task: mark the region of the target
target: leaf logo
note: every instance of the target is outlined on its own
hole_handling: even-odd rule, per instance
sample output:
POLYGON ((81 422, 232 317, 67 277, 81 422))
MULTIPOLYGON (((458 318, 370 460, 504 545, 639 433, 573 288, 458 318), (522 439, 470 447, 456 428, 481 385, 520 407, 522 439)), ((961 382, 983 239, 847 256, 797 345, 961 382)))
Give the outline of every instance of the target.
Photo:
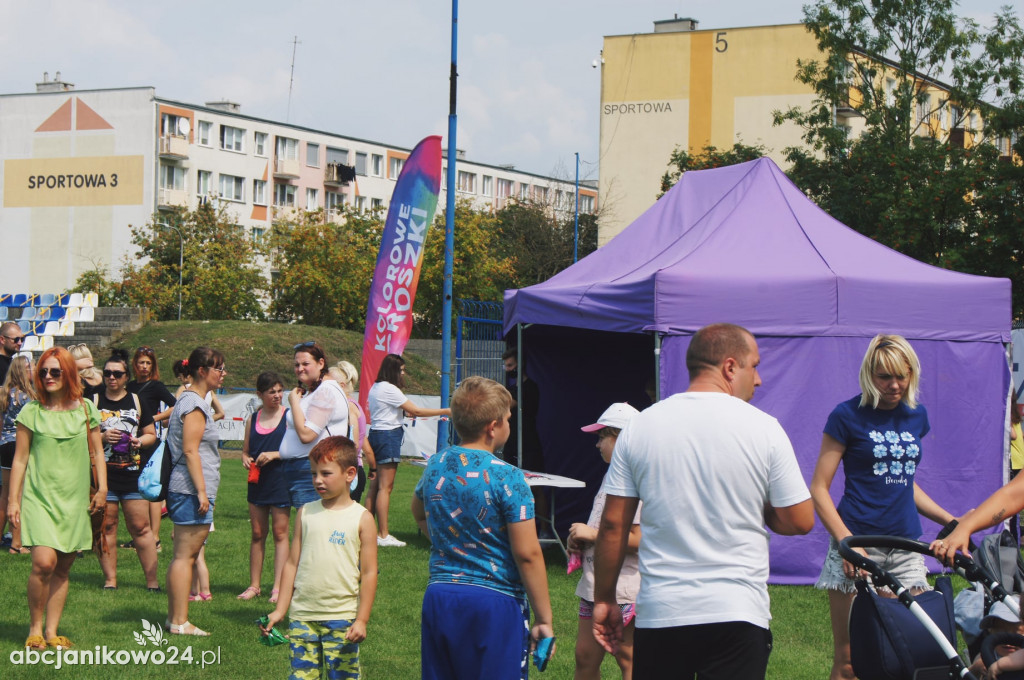
MULTIPOLYGON (((153 645, 157 647, 168 644, 168 640, 164 636, 162 628, 155 624, 151 624, 147 619, 141 619, 143 626, 143 634, 135 633, 136 641, 144 638, 149 640, 153 645)), ((143 640, 139 645, 144 645, 146 640, 143 640)))
POLYGON ((146 639, 138 632, 132 632, 136 643, 141 646, 146 646, 146 639))

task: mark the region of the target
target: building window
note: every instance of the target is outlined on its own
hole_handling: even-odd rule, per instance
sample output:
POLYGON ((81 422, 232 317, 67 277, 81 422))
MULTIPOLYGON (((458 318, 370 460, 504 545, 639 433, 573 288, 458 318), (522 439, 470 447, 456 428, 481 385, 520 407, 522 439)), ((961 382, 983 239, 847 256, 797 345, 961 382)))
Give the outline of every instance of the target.
POLYGON ((212 179, 212 173, 208 171, 199 170, 197 174, 197 195, 202 196, 208 195, 212 189, 211 183, 212 179))
POLYGON ((520 199, 525 200, 529 198, 530 192, 530 185, 526 183, 520 183, 520 199))
POLYGON ((326 191, 325 194, 325 207, 328 212, 335 211, 340 211, 345 202, 345 194, 337 192, 326 191))
POLYGON ((448 185, 448 169, 446 165, 443 165, 442 170, 441 180, 442 184, 442 189, 447 191, 448 185))
POLYGON ((160 188, 165 189, 181 191, 185 189, 185 172, 183 168, 175 165, 160 164, 160 188))
POLYGON ((212 123, 208 121, 198 121, 197 139, 197 143, 204 146, 210 146, 211 144, 212 123))
POLYGON ((476 193, 476 174, 464 171, 457 171, 457 191, 465 193, 476 193))
POLYGON ((365 196, 356 196, 354 199, 354 206, 357 210, 361 211, 365 210, 366 205, 365 196))
POLYGON ((371 198, 371 209, 375 210, 383 207, 383 200, 379 198, 371 198))
POLYGON ((223 199, 240 202, 244 201, 244 178, 225 174, 219 174, 220 197, 223 199))
POLYGON ((266 151, 267 133, 255 132, 254 139, 254 151, 255 155, 264 157, 267 155, 266 151))
POLYGON ((220 148, 226 150, 240 152, 244 152, 244 142, 245 130, 225 125, 221 125, 220 130, 220 148))
POLYGON ((296 186, 288 184, 275 184, 275 188, 274 205, 278 207, 295 208, 296 186))
POLYGON ((508 179, 503 179, 499 178, 497 181, 497 198, 508 198, 513 196, 513 181, 508 179))
POLYGON ((318 190, 314 188, 307 188, 306 197, 306 211, 313 211, 317 210, 319 206, 318 201, 318 190))
POLYGON ((548 187, 536 187, 535 185, 534 190, 534 199, 542 203, 546 203, 548 199, 548 187))
POLYGON ((579 210, 581 213, 590 214, 594 212, 594 198, 593 196, 581 194, 579 197, 579 210))
POLYGON ((338 163, 348 165, 348 150, 344 149, 329 147, 326 148, 326 160, 328 165, 338 163))
POLYGON ((298 140, 290 138, 277 136, 276 141, 275 153, 278 159, 283 160, 298 160, 298 140))
POLYGON ((175 136, 183 138, 187 137, 187 133, 183 132, 188 122, 187 118, 173 114, 163 113, 161 119, 161 134, 175 136))
POLYGON ((251 237, 253 241, 259 244, 263 243, 265 236, 265 228, 261 227, 251 227, 251 237))
POLYGON ((356 152, 356 162, 355 167, 357 175, 366 176, 367 174, 367 163, 368 157, 366 153, 360 152, 356 152))
POLYGON ((931 110, 931 96, 929 93, 925 93, 918 99, 918 106, 917 117, 919 122, 924 122, 929 117, 931 110))
POLYGON ((488 197, 492 196, 493 190, 493 180, 492 176, 482 175, 481 195, 488 197))
POLYGON ((306 165, 310 167, 319 167, 319 144, 317 144, 306 142, 306 165))
POLYGON ((267 205, 266 196, 266 181, 260 180, 253 180, 253 203, 257 205, 267 205))
POLYGON ((896 82, 894 78, 886 78, 885 83, 885 102, 887 106, 892 106, 895 101, 896 82))
POLYGON ((371 158, 371 162, 372 172, 373 176, 379 177, 383 177, 383 156, 378 154, 373 154, 371 158))
POLYGON ((404 167, 405 158, 391 157, 389 160, 389 168, 388 177, 391 179, 397 179, 404 167))

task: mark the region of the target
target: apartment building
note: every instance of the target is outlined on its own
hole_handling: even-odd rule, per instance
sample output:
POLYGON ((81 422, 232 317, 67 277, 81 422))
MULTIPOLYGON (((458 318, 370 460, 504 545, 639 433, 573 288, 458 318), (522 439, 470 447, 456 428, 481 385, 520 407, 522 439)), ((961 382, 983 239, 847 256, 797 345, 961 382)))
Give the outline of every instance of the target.
MULTIPOLYGON (((245 115, 237 102, 212 102, 201 106, 158 97, 153 87, 81 90, 61 80, 59 72, 55 81, 45 76, 35 93, 0 95, 0 181, 3 185, 0 219, 5 256, 0 267, 0 291, 61 290, 71 286, 80 273, 101 263, 116 270, 124 257, 133 255, 129 229, 179 207, 193 209, 201 203, 214 200, 225 206, 234 220, 257 239, 278 219, 299 211, 323 210, 329 219, 345 204, 360 209, 387 208, 396 180, 411 149, 245 115)), ((456 192, 480 208, 499 209, 515 197, 550 202, 555 209, 572 210, 576 203, 573 181, 467 160, 461 152, 456 161, 456 192)), ((594 186, 580 188, 580 212, 597 210, 597 190, 594 186)), ((443 210, 447 188, 446 173, 438 208, 443 210)))
MULTIPOLYGON (((767 146, 771 158, 784 167, 784 148, 802 145, 801 131, 794 123, 773 126, 773 111, 809 107, 816 98, 811 88, 795 79, 798 59, 823 59, 812 34, 801 24, 699 30, 697 20, 677 17, 655 22, 651 33, 604 37, 601 65, 600 154, 600 194, 603 202, 598 244, 606 243, 654 203, 672 151, 678 146, 696 154, 708 145, 729 149, 736 141, 767 146)), ((948 86, 925 79, 918 84, 925 89, 923 100, 917 107, 918 134, 933 134, 971 144, 981 127, 977 115, 959 110, 947 100, 948 86)), ((891 63, 858 54, 849 57, 849 78, 855 78, 865 58, 881 66, 875 70, 886 82, 876 84, 890 93, 904 75, 891 63)), ((857 111, 856 91, 851 89, 850 101, 835 109, 835 123, 853 137, 863 130, 863 119, 857 111)))

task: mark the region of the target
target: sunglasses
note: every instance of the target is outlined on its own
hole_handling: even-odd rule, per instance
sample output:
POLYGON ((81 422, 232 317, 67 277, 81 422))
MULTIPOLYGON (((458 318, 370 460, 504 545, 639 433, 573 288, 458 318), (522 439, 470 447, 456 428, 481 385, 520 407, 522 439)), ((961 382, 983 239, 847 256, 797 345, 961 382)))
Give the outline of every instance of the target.
POLYGON ((150 354, 150 355, 154 354, 154 350, 151 348, 147 346, 142 346, 137 349, 138 353, 146 354, 150 354))
POLYGON ((226 367, 221 366, 223 367, 214 367, 210 370, 214 370, 220 372, 222 375, 227 373, 227 371, 226 367))
POLYGON ((60 378, 63 372, 61 368, 47 368, 43 367, 39 369, 39 377, 45 379, 48 375, 54 378, 60 378))
POLYGON ((8 336, 3 336, 7 339, 17 344, 23 342, 26 336, 22 335, 23 336, 14 336, 16 337, 8 336))
POLYGON ((293 351, 297 351, 304 348, 310 348, 316 346, 316 341, 308 341, 306 342, 300 343, 293 346, 293 351))
POLYGON ((112 370, 103 370, 102 374, 104 378, 111 378, 120 379, 126 375, 126 371, 112 370))

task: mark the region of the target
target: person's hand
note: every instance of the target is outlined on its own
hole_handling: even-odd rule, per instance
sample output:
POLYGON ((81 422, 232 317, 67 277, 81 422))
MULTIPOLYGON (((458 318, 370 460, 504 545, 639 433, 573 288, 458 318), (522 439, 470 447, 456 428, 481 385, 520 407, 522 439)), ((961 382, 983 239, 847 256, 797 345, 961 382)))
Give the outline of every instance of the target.
POLYGON ((970 533, 961 523, 953 532, 943 539, 938 539, 932 542, 929 547, 936 559, 948 566, 952 567, 955 556, 958 551, 970 557, 969 547, 970 539, 970 533))
POLYGON ((142 442, 141 438, 137 437, 131 437, 130 440, 131 447, 134 449, 140 449, 142 446, 142 442))
POLYGON ((987 667, 984 677, 993 679, 997 678, 1002 669, 998 668, 999 664, 1002 659, 998 659, 987 667))
POLYGON ((7 510, 7 514, 8 520, 14 528, 20 528, 20 503, 11 499, 8 505, 7 510))
POLYGON ((262 633, 265 636, 269 635, 271 631, 276 625, 282 621, 284 617, 283 613, 278 613, 276 609, 267 615, 268 621, 266 625, 260 624, 259 626, 262 633))
POLYGON ((244 469, 249 470, 254 461, 248 455, 243 453, 241 457, 241 461, 244 469))
POLYGON ((369 468, 369 470, 367 474, 367 480, 370 481, 376 479, 377 473, 377 472, 376 468, 369 468))
POLYGON ((261 467, 275 460, 280 459, 280 453, 277 451, 264 451, 266 452, 261 452, 255 461, 256 467, 261 467))
MULTIPOLYGON (((861 577, 862 573, 860 569, 853 564, 843 559, 843 567, 844 575, 849 579, 856 579, 861 577)), ((857 547, 852 549, 866 558, 868 557, 865 549, 857 547)))
POLYGON ((208 497, 205 492, 201 492, 197 494, 198 504, 198 514, 205 515, 209 510, 210 505, 208 497))
POLYGON ((621 611, 616 603, 610 603, 595 601, 593 610, 592 623, 594 637, 604 650, 612 654, 616 654, 623 636, 623 623, 621 611))
MULTIPOLYGON (((530 632, 530 640, 529 651, 532 653, 535 649, 539 640, 546 638, 554 637, 553 625, 549 624, 535 623, 530 632)), ((554 655, 557 642, 554 642, 551 651, 551 656, 554 655)))
POLYGON ((366 624, 356 618, 345 633, 345 640, 354 643, 359 643, 366 639, 366 624))
POLYGON ((292 405, 294 410, 300 402, 303 395, 303 390, 301 387, 297 387, 289 392, 289 401, 292 405))
POLYGON ((121 431, 116 429, 111 429, 105 430, 102 434, 104 441, 109 444, 115 444, 119 442, 121 438, 121 431))
POLYGON ((577 550, 583 549, 595 542, 597 537, 597 530, 583 523, 573 523, 570 527, 568 539, 569 545, 577 550))
POLYGON ((105 509, 107 492, 106 489, 98 489, 96 493, 91 497, 89 507, 89 514, 95 514, 101 512, 105 509))

